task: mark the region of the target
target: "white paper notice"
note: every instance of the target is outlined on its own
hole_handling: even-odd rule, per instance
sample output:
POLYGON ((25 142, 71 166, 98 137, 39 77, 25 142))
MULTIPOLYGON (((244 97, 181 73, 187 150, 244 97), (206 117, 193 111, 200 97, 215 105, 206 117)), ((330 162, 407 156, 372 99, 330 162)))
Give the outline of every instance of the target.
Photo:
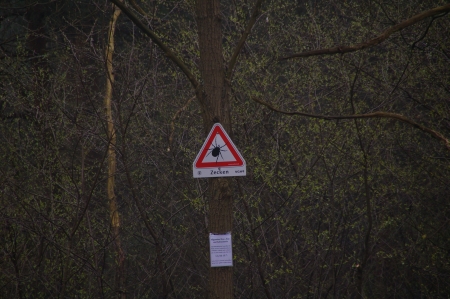
POLYGON ((210 247, 211 267, 222 267, 233 266, 232 249, 231 232, 224 234, 216 234, 210 233, 209 239, 210 243, 210 247))

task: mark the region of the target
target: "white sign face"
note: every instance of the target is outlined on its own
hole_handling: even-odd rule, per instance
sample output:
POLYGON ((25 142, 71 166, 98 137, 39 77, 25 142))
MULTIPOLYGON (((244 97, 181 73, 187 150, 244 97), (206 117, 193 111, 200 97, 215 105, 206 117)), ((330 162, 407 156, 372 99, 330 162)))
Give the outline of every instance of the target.
POLYGON ((210 233, 209 237, 210 249, 211 267, 226 267, 233 266, 232 247, 231 232, 224 234, 216 234, 210 233))
POLYGON ((193 177, 196 178, 220 177, 237 176, 246 176, 246 165, 245 161, 228 135, 220 124, 216 123, 212 128, 193 164, 193 177))

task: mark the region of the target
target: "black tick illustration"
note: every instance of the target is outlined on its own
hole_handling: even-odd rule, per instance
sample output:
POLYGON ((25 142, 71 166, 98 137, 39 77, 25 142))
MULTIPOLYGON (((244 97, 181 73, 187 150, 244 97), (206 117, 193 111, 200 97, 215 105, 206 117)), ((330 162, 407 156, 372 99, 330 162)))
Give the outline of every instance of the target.
POLYGON ((221 151, 228 151, 223 149, 222 148, 226 146, 226 144, 222 145, 223 146, 218 145, 216 139, 214 139, 214 144, 211 144, 212 147, 209 149, 208 150, 209 152, 206 157, 210 155, 208 154, 212 154, 213 157, 217 157, 216 159, 216 163, 218 162, 219 154, 221 158, 224 159, 221 153, 221 151))

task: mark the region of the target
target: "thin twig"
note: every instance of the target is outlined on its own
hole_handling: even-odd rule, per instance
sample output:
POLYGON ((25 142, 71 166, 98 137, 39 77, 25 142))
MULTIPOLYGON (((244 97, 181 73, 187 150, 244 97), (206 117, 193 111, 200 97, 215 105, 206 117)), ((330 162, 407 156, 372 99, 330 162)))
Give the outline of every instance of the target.
POLYGON ((128 1, 132 7, 144 17, 148 19, 151 19, 151 25, 157 25, 152 22, 155 21, 158 23, 162 23, 164 21, 159 18, 154 16, 151 16, 146 12, 137 4, 135 0, 130 0, 128 1))
POLYGON ((148 18, 149 16, 136 2, 135 0, 129 0, 129 2, 133 8, 137 11, 143 16, 148 18))
POLYGON ((170 152, 172 147, 174 130, 175 126, 175 121, 181 113, 182 112, 183 112, 196 97, 194 96, 187 101, 185 105, 176 112, 172 118, 171 125, 171 132, 169 138, 169 145, 167 151, 170 152))

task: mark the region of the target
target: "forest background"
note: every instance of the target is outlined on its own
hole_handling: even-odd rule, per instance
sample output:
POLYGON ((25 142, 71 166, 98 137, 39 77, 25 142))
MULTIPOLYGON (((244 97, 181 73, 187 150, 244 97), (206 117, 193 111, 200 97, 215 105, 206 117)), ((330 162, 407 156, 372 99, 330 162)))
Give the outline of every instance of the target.
MULTIPOLYGON (((247 176, 229 179, 233 203, 233 240, 232 297, 237 298, 448 298, 450 293, 450 146, 447 138, 450 134, 450 5, 442 1, 309 0, 301 1, 221 1, 219 13, 224 72, 231 109, 227 130, 247 162, 247 176)), ((210 191, 213 180, 192 178, 192 163, 210 127, 201 97, 193 82, 203 87, 204 77, 199 41, 199 1, 113 1, 123 5, 128 15, 108 1, 13 0, 0 3, 0 298, 201 298, 212 297, 209 282, 210 191)))

